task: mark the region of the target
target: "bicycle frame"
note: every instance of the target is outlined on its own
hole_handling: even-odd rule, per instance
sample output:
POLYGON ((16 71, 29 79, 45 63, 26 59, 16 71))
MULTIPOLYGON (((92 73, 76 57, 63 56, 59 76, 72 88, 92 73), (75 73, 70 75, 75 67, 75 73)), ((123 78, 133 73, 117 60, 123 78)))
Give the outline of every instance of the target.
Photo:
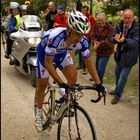
MULTIPOLYGON (((70 92, 66 95, 68 96, 66 101, 62 104, 58 105, 55 101, 56 97, 56 88, 59 88, 55 85, 56 86, 52 85, 49 85, 48 89, 45 95, 49 93, 50 94, 48 100, 47 98, 48 102, 49 106, 48 105, 48 109, 47 111, 43 110, 45 111, 43 112, 47 112, 47 117, 48 117, 44 125, 44 131, 47 127, 48 130, 51 130, 53 124, 54 125, 56 124, 54 123, 59 123, 59 119, 60 120, 62 115, 67 108, 68 112, 72 106, 77 105, 76 101, 80 99, 83 95, 84 94, 80 91, 83 90, 88 90, 86 89, 96 90, 96 87, 90 86, 82 86, 78 84, 75 84, 73 88, 72 86, 70 89, 70 92), (78 93, 77 95, 76 92, 79 91, 77 92, 81 94, 80 95, 80 97, 78 93)), ((98 94, 98 98, 96 100, 92 100, 90 101, 96 103, 101 100, 100 94, 98 94)), ((105 98, 104 96, 104 100, 105 102, 105 98)))
POLYGON ((57 111, 56 113, 56 107, 55 98, 56 94, 55 96, 56 92, 56 90, 54 89, 50 89, 50 92, 51 96, 50 94, 51 98, 51 108, 50 106, 51 110, 50 117, 51 120, 51 124, 55 124, 55 122, 57 122, 66 108, 68 108, 70 105, 70 98, 71 98, 69 93, 68 95, 68 99, 66 103, 61 105, 57 111))

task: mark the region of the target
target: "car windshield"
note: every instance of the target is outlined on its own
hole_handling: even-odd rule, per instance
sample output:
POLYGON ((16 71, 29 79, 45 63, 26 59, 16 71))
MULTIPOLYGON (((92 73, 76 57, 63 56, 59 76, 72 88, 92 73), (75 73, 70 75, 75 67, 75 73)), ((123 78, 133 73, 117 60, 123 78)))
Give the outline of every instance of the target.
POLYGON ((28 31, 38 31, 42 30, 42 27, 40 18, 34 15, 24 15, 26 16, 22 16, 22 22, 20 26, 21 29, 28 31))

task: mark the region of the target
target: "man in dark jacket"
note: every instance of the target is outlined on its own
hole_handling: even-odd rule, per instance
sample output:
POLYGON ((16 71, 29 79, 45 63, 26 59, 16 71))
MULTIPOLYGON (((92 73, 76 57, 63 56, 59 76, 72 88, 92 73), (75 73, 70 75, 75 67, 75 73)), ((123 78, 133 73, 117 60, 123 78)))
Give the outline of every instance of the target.
POLYGON ((48 4, 48 8, 46 13, 44 14, 47 25, 48 26, 47 29, 48 30, 53 28, 54 20, 54 18, 57 13, 57 11, 54 3, 53 2, 49 2, 48 4))
POLYGON ((125 9, 123 13, 123 20, 119 23, 116 25, 114 33, 112 34, 111 41, 115 44, 117 44, 117 47, 114 53, 114 58, 116 62, 115 74, 116 78, 116 87, 114 91, 109 94, 114 94, 114 97, 112 101, 110 102, 113 104, 117 104, 122 96, 123 90, 127 81, 128 76, 133 66, 133 65, 137 63, 137 59, 139 54, 139 25, 134 19, 134 14, 133 10, 129 9, 125 9))
POLYGON ((77 11, 81 11, 82 3, 80 0, 77 0, 76 5, 76 9, 77 11))

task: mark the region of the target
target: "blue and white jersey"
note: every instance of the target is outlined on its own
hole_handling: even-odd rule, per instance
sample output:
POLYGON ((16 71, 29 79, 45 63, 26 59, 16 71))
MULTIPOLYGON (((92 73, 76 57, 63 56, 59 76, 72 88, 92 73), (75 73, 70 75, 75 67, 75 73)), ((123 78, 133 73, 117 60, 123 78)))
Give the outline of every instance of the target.
POLYGON ((90 57, 89 49, 89 45, 88 41, 86 37, 82 37, 82 39, 76 44, 74 44, 70 45, 67 49, 66 45, 66 41, 65 43, 67 36, 67 29, 63 27, 59 27, 50 30, 45 33, 44 36, 41 41, 37 47, 37 60, 36 73, 36 77, 39 78, 46 78, 50 75, 49 74, 46 68, 45 63, 45 55, 50 56, 54 56, 54 58, 53 62, 56 66, 58 68, 61 70, 65 67, 69 65, 74 64, 73 60, 70 54, 66 52, 69 50, 72 50, 81 49, 82 51, 83 56, 86 58, 90 57))
POLYGON ((41 46, 44 50, 45 55, 56 56, 54 55, 63 53, 68 50, 72 50, 81 49, 82 51, 83 56, 86 58, 88 58, 90 56, 89 49, 89 44, 87 38, 83 36, 81 40, 76 44, 73 44, 68 47, 70 48, 66 48, 66 44, 65 40, 66 42, 67 32, 66 34, 67 30, 67 29, 63 27, 57 27, 59 28, 55 28, 50 30, 46 32, 45 32, 44 36, 41 41, 37 48, 37 52, 38 51, 42 48, 40 48, 41 46))

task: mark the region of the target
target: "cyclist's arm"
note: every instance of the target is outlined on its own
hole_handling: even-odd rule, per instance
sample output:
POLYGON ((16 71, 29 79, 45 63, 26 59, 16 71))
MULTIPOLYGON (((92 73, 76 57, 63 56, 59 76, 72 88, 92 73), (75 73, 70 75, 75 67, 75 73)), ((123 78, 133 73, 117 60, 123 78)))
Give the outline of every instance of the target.
POLYGON ((86 66, 90 74, 95 81, 97 85, 100 84, 100 80, 98 76, 98 73, 97 73, 95 64, 93 63, 90 57, 89 44, 87 38, 83 37, 80 43, 82 47, 81 51, 82 49, 82 55, 83 55, 86 66))
POLYGON ((64 83, 56 71, 56 69, 54 65, 53 64, 54 56, 47 56, 46 54, 45 59, 45 64, 46 68, 48 71, 50 75, 51 75, 55 82, 59 83, 57 84, 64 83))
POLYGON ((88 70, 90 74, 95 81, 97 85, 100 84, 100 80, 98 76, 98 75, 95 64, 92 62, 90 57, 86 58, 84 58, 85 63, 88 70))

